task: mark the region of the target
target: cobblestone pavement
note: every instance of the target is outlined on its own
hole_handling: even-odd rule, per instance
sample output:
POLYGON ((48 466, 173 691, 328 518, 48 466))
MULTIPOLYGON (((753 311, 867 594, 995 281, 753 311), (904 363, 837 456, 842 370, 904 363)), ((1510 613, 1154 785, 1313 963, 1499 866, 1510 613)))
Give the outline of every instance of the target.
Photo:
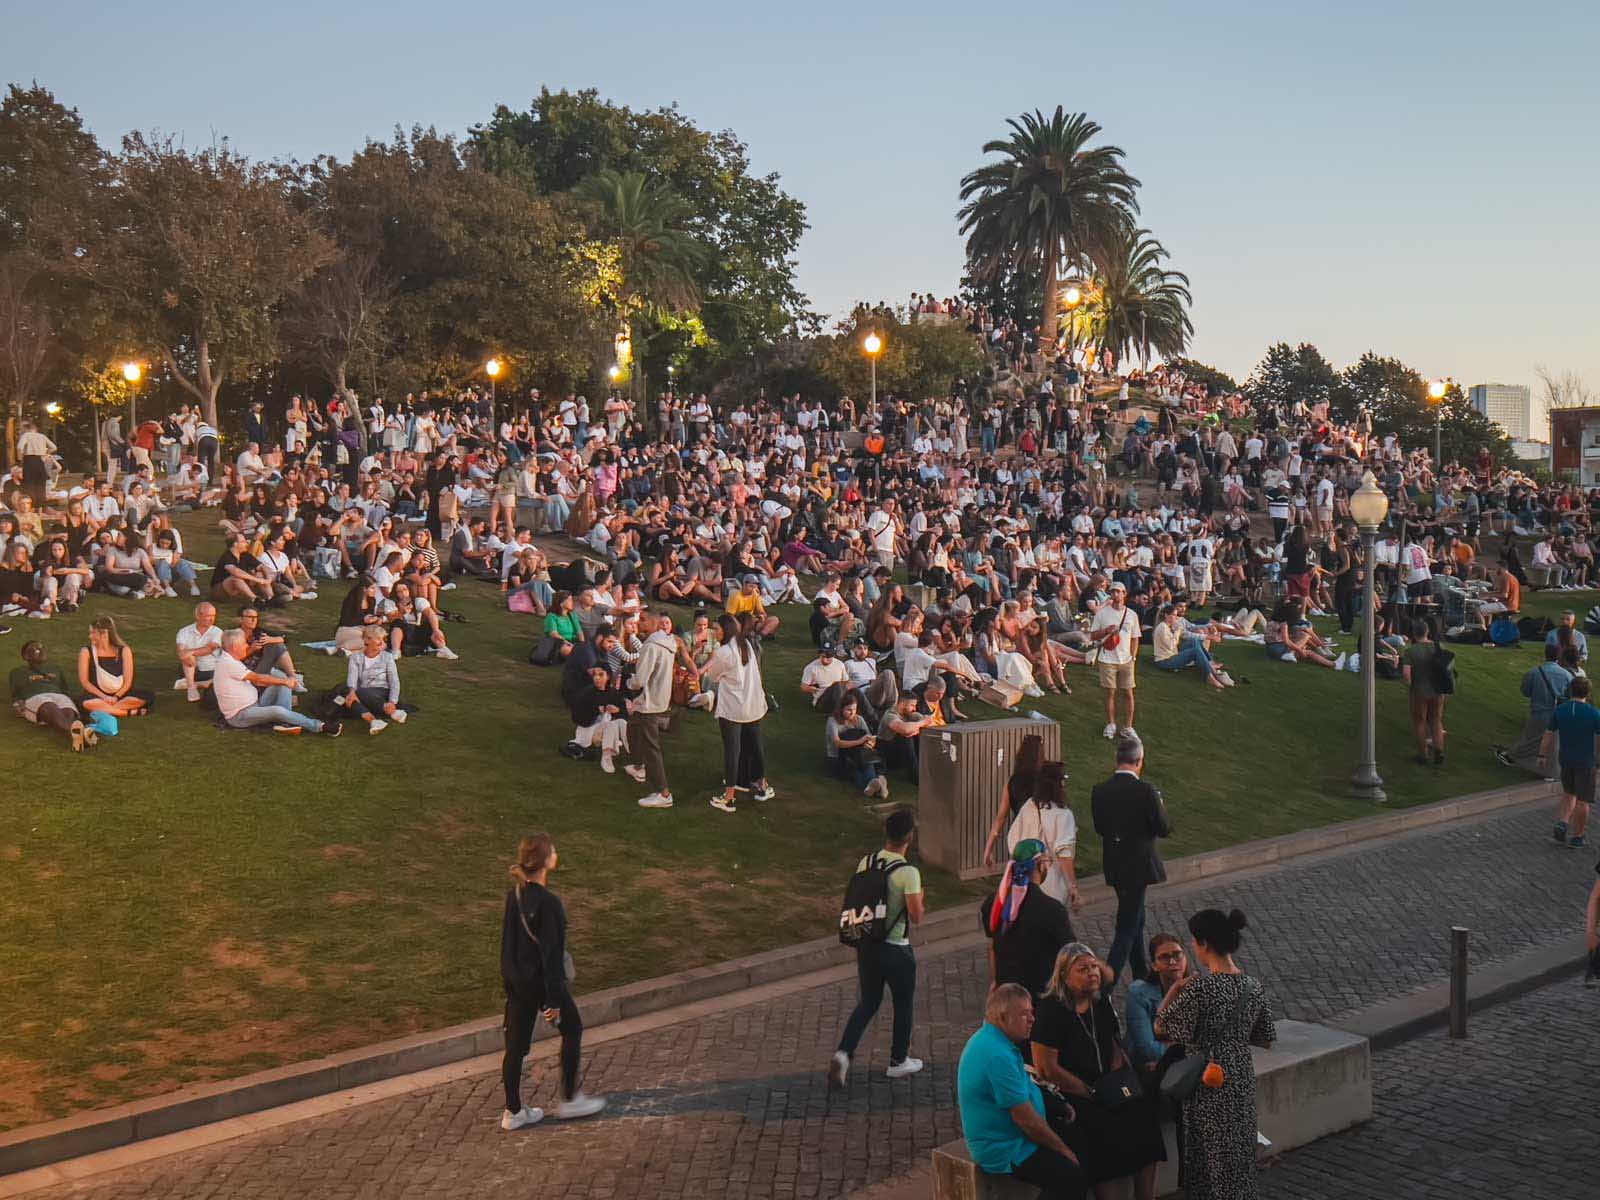
POLYGON ((1600 1062, 1594 1035, 1600 1020, 1600 989, 1584 989, 1575 976, 1472 1016, 1467 1040, 1454 1042, 1438 1031, 1381 1053, 1374 1060, 1375 1118, 1371 1123, 1287 1154, 1260 1175, 1262 1200, 1363 1200, 1391 1196, 1417 1200, 1470 1200, 1481 1197, 1539 1197, 1543 1200, 1590 1200, 1600 1193, 1600 1140, 1595 1139, 1596 1072, 1600 1062))
MULTIPOLYGON (((490 1195, 567 1198, 835 1198, 903 1175, 959 1131, 952 1090, 957 1056, 981 1012, 986 966, 976 949, 924 960, 919 980, 913 1052, 929 1064, 919 1076, 887 1081, 888 1001, 860 1049, 847 1091, 830 1096, 821 1072, 855 996, 852 985, 829 985, 596 1046, 586 1058, 587 1090, 611 1096, 608 1113, 585 1124, 547 1124, 510 1136, 499 1131, 500 1084, 494 1075, 463 1080, 35 1194, 43 1200, 71 1195, 101 1198, 381 1197, 385 1200, 490 1195)), ((1182 929, 1185 915, 1205 905, 1240 906, 1252 917, 1242 961, 1267 983, 1281 1015, 1317 1021, 1442 978, 1450 923, 1470 926, 1475 961, 1498 959, 1571 933, 1580 919, 1593 860, 1548 841, 1548 817, 1541 807, 1408 837, 1242 878, 1153 893, 1150 929, 1182 929)), ((1593 1100, 1592 1080, 1553 1063, 1522 1082, 1551 1084, 1568 1113, 1593 1100)), ((1275 1180, 1278 1196, 1336 1194, 1293 1190, 1291 1171, 1314 1179, 1324 1158, 1294 1158, 1275 1180)), ((1418 1109, 1405 1119, 1414 1136, 1427 1128, 1431 1087, 1406 1092, 1418 1109)), ((1108 942, 1109 913, 1081 918, 1079 933, 1102 947, 1108 942)), ((554 1082, 543 1059, 528 1102, 549 1105, 554 1082)), ((1588 1050, 1590 1030, 1570 1021, 1556 1045, 1588 1050)), ((1474 1072, 1491 1039, 1477 1035, 1459 1065, 1474 1072)), ((1536 1149, 1523 1137, 1480 1152, 1512 1157, 1536 1149)), ((1509 1075, 1516 1055, 1501 1048, 1494 1052, 1509 1075)), ((1463 1117, 1478 1116, 1469 1096, 1461 1097, 1463 1117)), ((1348 1195, 1402 1194, 1358 1189, 1348 1195)))

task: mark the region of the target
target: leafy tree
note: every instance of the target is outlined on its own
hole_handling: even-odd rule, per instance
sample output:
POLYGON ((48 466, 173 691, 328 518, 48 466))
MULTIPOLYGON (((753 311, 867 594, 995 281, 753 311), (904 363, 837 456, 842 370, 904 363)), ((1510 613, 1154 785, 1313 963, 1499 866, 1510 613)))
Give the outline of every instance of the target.
POLYGON ((1184 350, 1194 330, 1187 311, 1192 302, 1186 275, 1163 267, 1169 253, 1147 230, 1130 227, 1124 230, 1118 243, 1111 248, 1077 320, 1086 325, 1092 342, 1112 350, 1119 362, 1131 349, 1138 349, 1141 362, 1147 364, 1150 349, 1166 357, 1184 350))
POLYGON ((975 277, 969 269, 960 280, 960 292, 962 299, 969 304, 985 306, 997 321, 1012 320, 1025 329, 1038 327, 1042 316, 1043 272, 1024 267, 1005 270, 997 276, 975 277))
POLYGON ((804 205, 783 191, 777 174, 753 175, 746 146, 731 131, 711 132, 700 129, 674 107, 639 111, 604 100, 593 90, 552 92, 543 88, 525 112, 499 107, 487 123, 472 130, 473 143, 487 167, 547 198, 575 194, 583 183, 609 169, 620 174, 637 173, 668 188, 687 205, 686 229, 712 250, 693 270, 705 331, 704 345, 686 358, 703 377, 730 369, 752 349, 796 332, 816 332, 820 324, 796 285, 794 256, 806 225, 804 205))
POLYGON ((1272 345, 1245 385, 1245 394, 1259 410, 1273 405, 1286 406, 1298 398, 1310 406, 1332 398, 1336 381, 1336 370, 1320 353, 1314 345, 1303 343, 1294 349, 1282 342, 1272 345))
POLYGON ((960 231, 967 236, 968 274, 977 281, 994 281, 1011 272, 1037 271, 1043 276, 1043 345, 1053 346, 1059 333, 1059 294, 1064 265, 1081 269, 1093 262, 1104 262, 1138 209, 1136 194, 1138 181, 1123 168, 1123 151, 1115 146, 1089 146, 1101 133, 1101 127, 1082 113, 1067 114, 1059 105, 1050 118, 1038 110, 1009 121, 1011 137, 985 143, 982 153, 1002 156, 965 176, 961 183, 960 231))
POLYGON ((891 394, 919 399, 951 394, 958 380, 973 380, 986 364, 980 341, 964 329, 951 325, 901 324, 895 318, 878 315, 843 323, 835 336, 814 339, 816 370, 835 395, 848 394, 863 402, 870 394, 873 365, 863 349, 863 339, 869 331, 879 333, 883 344, 877 357, 876 374, 878 395, 891 394))
POLYGON ((296 182, 298 204, 312 214, 353 258, 370 259, 389 286, 383 307, 382 377, 403 388, 460 385, 480 374, 490 354, 503 359, 512 378, 559 388, 587 372, 614 330, 601 329, 600 296, 615 283, 615 255, 587 240, 579 220, 514 180, 483 168, 477 151, 431 129, 397 130, 390 142, 370 142, 347 162, 321 158, 303 170, 296 182))
POLYGON ((347 381, 353 362, 363 360, 373 364, 386 347, 386 313, 394 292, 392 281, 381 273, 375 254, 370 250, 341 254, 313 276, 295 303, 283 331, 290 352, 312 363, 321 375, 346 401, 353 401, 355 394, 347 381))
POLYGON ((71 360, 88 352, 105 333, 102 309, 96 302, 92 276, 104 238, 102 225, 109 172, 105 155, 74 109, 65 108, 46 88, 12 85, 0 105, 0 392, 8 401, 6 451, 13 448, 17 423, 71 360))
POLYGON ((1429 394, 1429 381, 1399 360, 1368 352, 1340 373, 1335 389, 1333 411, 1351 417, 1364 408, 1370 414, 1376 434, 1395 433, 1402 446, 1432 448, 1437 432, 1445 461, 1469 462, 1486 446, 1499 462, 1511 458, 1510 441, 1499 427, 1476 411, 1460 387, 1451 381, 1442 400, 1434 401, 1429 394))
POLYGON ((172 377, 197 400, 207 421, 218 424, 218 394, 225 381, 244 379, 277 357, 279 318, 304 281, 334 257, 334 247, 308 216, 289 205, 280 173, 268 164, 248 161, 222 141, 198 152, 187 151, 172 139, 148 139, 137 133, 127 136, 116 164, 119 229, 109 248, 108 263, 98 277, 143 343, 158 352, 172 377))

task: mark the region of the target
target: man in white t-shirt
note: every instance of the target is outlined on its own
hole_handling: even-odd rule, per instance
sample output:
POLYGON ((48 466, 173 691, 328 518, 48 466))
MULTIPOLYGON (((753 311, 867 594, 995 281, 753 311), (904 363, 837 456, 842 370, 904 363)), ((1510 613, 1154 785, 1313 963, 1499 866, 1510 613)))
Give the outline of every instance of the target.
POLYGON ((1139 616, 1126 606, 1127 588, 1121 581, 1115 581, 1110 584, 1108 600, 1095 614, 1088 634, 1097 647, 1097 662, 1101 686, 1105 692, 1107 723, 1102 731, 1105 738, 1114 739, 1119 735, 1137 737, 1134 727, 1137 650, 1141 633, 1139 616), (1116 698, 1119 693, 1125 695, 1126 722, 1119 727, 1116 715, 1116 698))
POLYGON ((813 706, 823 712, 833 712, 845 692, 849 691, 848 676, 844 663, 836 658, 833 643, 823 642, 819 648, 819 655, 803 669, 800 686, 802 692, 810 696, 813 706))
POLYGON ((228 726, 241 729, 270 724, 277 733, 296 734, 305 731, 338 737, 342 727, 338 722, 327 723, 294 711, 290 679, 277 674, 261 674, 248 670, 243 661, 248 652, 248 641, 243 630, 228 630, 223 636, 213 675, 213 688, 220 712, 228 726))
POLYGON ((207 601, 199 603, 194 610, 195 622, 180 629, 176 636, 176 651, 182 675, 179 685, 185 687, 188 702, 197 702, 200 698, 200 688, 210 687, 222 641, 222 630, 216 626, 216 607, 207 601))
POLYGON ((896 521, 893 513, 894 501, 886 498, 878 508, 867 518, 867 530, 873 540, 876 556, 880 564, 892 570, 895 560, 896 521))

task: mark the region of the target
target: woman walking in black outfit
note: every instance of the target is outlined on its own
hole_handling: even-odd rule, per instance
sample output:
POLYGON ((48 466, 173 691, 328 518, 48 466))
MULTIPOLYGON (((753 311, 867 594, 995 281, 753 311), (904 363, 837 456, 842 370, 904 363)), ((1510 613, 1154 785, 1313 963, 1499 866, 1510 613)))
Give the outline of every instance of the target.
POLYGON ((513 1131, 539 1122, 545 1115, 542 1109, 525 1107, 521 1098, 522 1065, 530 1047, 536 1018, 541 1015, 560 1030, 561 1095, 554 1114, 559 1120, 592 1116, 605 1108, 604 1098, 586 1096, 577 1088, 583 1023, 570 992, 571 960, 566 950, 567 921, 561 899, 547 889, 547 877, 560 861, 549 833, 538 833, 520 840, 517 862, 509 869, 513 883, 507 893, 502 926, 501 965, 506 998, 503 1073, 506 1107, 501 1119, 502 1130, 513 1131))

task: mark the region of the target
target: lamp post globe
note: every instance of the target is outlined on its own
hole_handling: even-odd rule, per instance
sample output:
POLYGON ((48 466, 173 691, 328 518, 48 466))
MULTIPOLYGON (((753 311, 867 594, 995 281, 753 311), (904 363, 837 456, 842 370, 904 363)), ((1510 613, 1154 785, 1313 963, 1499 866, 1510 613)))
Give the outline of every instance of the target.
POLYGON ((1375 616, 1376 600, 1375 577, 1375 537, 1388 512, 1389 502, 1386 494, 1377 484, 1374 474, 1370 470, 1364 473, 1361 487, 1350 496, 1349 508, 1361 534, 1363 553, 1363 596, 1361 658, 1362 694, 1362 758, 1351 780, 1354 793, 1374 803, 1383 803, 1387 798, 1377 769, 1375 741, 1375 616))
POLYGON ((871 367, 871 397, 870 402, 872 409, 876 411, 876 359, 883 346, 883 340, 876 331, 867 333, 861 345, 868 356, 871 367))
POLYGON ((1449 389, 1448 381, 1443 379, 1434 379, 1429 385, 1428 391, 1430 402, 1435 407, 1436 427, 1434 465, 1436 471, 1442 469, 1442 421, 1443 401, 1449 389))
POLYGON ((140 364, 131 360, 122 364, 121 371, 125 380, 130 383, 137 383, 142 376, 142 368, 140 364))

